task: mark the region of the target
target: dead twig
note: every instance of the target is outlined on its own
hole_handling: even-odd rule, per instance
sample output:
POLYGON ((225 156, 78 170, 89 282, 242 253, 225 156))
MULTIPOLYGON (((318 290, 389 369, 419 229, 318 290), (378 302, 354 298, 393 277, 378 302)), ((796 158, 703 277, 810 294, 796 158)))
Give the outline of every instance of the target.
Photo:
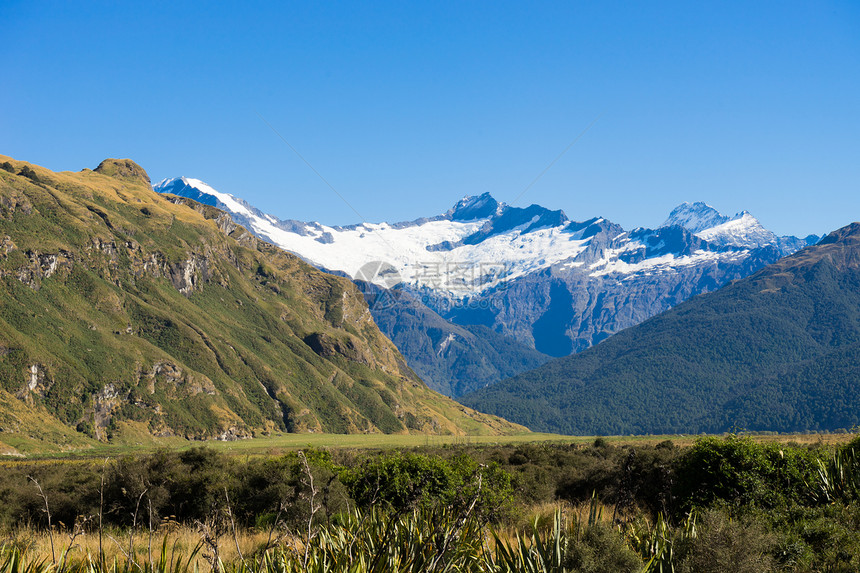
POLYGON ((134 534, 136 530, 137 524, 137 519, 141 502, 144 495, 147 493, 148 489, 144 489, 138 497, 133 515, 133 522, 131 530, 129 534, 129 553, 132 564, 138 566, 134 558, 134 548, 133 544, 134 534))
POLYGON ((28 479, 34 483, 38 490, 40 496, 44 502, 45 506, 45 511, 47 516, 48 528, 52 557, 52 563, 56 565, 56 560, 52 526, 50 509, 47 496, 38 481, 33 476, 27 475, 28 479))
POLYGON ((235 521, 226 486, 225 485, 224 490, 226 505, 226 511, 229 518, 233 537, 237 552, 244 566, 247 566, 244 556, 241 550, 238 538, 238 534, 236 528, 235 521))
POLYGON ((321 507, 315 503, 315 498, 318 493, 317 489, 315 488, 313 476, 306 456, 303 451, 299 451, 298 455, 301 461, 306 474, 310 491, 309 497, 309 507, 310 511, 308 519, 307 534, 304 550, 303 567, 306 570, 309 560, 310 544, 314 536, 313 527, 314 516, 321 507))

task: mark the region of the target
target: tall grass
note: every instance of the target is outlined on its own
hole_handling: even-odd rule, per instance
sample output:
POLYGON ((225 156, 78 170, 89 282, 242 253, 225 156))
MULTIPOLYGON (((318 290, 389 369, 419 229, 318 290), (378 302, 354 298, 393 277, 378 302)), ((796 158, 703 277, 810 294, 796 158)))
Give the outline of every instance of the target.
MULTIPOLYGON (((283 535, 273 547, 256 536, 257 548, 250 546, 247 537, 241 541, 228 535, 214 541, 214 552, 203 534, 192 544, 193 535, 187 531, 161 536, 159 549, 148 553, 145 536, 138 536, 138 545, 129 552, 122 549, 108 556, 86 541, 64 549, 57 560, 53 562, 44 543, 40 552, 36 545, 7 544, 0 551, 0 573, 194 573, 201 571, 248 573, 381 573, 385 572, 472 573, 551 573, 582 570, 575 567, 575 551, 594 527, 607 528, 626 552, 632 553, 624 540, 624 531, 604 521, 601 507, 595 500, 590 506, 587 518, 583 519, 575 512, 556 511, 548 525, 535 518, 528 534, 516 534, 512 540, 488 527, 483 520, 467 511, 455 512, 444 506, 418 508, 409 511, 355 510, 337 516, 332 521, 299 536, 283 535), (241 544, 245 550, 234 552, 226 559, 226 548, 241 544)), ((637 560, 637 571, 645 563, 637 560)), ((115 548, 125 544, 116 540, 115 548)))
POLYGON ((264 555, 261 561, 250 566, 243 564, 243 568, 255 573, 287 573, 303 571, 310 573, 336 572, 379 573, 394 571, 411 572, 480 572, 487 571, 483 555, 486 549, 482 528, 474 518, 456 516, 443 509, 420 509, 408 513, 392 514, 376 510, 365 512, 355 511, 343 516, 342 521, 323 528, 312 538, 303 540, 303 546, 281 547, 264 555))

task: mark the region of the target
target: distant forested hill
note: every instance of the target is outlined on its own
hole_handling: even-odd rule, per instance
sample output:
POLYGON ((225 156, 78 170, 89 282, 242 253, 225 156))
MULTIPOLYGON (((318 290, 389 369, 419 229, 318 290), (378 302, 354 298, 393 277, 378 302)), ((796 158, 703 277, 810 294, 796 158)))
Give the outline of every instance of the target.
POLYGON ((860 222, 830 234, 818 243, 710 294, 698 296, 639 325, 623 331, 585 352, 551 361, 541 367, 461 398, 463 403, 540 430, 577 434, 609 434, 719 432, 735 428, 784 431, 850 428, 860 423, 860 222))

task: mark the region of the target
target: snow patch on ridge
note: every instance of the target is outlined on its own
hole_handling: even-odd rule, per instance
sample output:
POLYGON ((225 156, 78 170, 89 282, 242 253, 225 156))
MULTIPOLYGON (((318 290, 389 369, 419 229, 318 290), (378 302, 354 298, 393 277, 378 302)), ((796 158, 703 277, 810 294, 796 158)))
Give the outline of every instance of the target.
POLYGON ((767 230, 748 212, 744 211, 734 218, 724 223, 702 231, 695 234, 700 238, 709 242, 720 245, 732 245, 750 248, 754 248, 776 243, 778 239, 775 234, 767 230))
POLYGON ((607 258, 590 265, 591 276, 596 277, 611 275, 626 275, 643 274, 647 275, 672 272, 681 267, 697 266, 712 263, 741 260, 750 254, 747 250, 733 252, 728 256, 724 253, 699 250, 690 255, 681 255, 669 254, 645 259, 637 263, 628 263, 616 257, 624 249, 618 249, 614 253, 608 254, 607 258))
POLYGON ((224 206, 229 211, 245 216, 253 216, 252 212, 238 201, 234 196, 224 193, 218 191, 199 179, 190 178, 184 177, 165 179, 153 186, 154 190, 158 192, 167 192, 180 191, 181 189, 176 189, 180 182, 184 185, 195 189, 199 192, 214 198, 224 206))

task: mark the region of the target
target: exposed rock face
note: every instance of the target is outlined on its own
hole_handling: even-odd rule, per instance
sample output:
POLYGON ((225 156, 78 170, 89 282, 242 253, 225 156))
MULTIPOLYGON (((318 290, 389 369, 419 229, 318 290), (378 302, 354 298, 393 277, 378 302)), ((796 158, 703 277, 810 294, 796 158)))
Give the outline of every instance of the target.
POLYGON ((50 379, 43 365, 39 364, 31 364, 28 369, 26 375, 26 381, 16 394, 16 397, 30 404, 34 403, 34 396, 44 398, 46 394, 50 389, 54 381, 50 379))
POLYGON ((746 277, 783 256, 784 248, 770 244, 755 248, 729 245, 714 246, 678 225, 654 230, 640 229, 628 232, 609 222, 601 221, 592 225, 590 242, 584 250, 572 259, 514 280, 497 289, 470 298, 467 304, 450 305, 450 299, 430 297, 430 305, 438 308, 441 315, 459 324, 480 324, 518 340, 552 356, 562 356, 588 348, 620 330, 635 325, 696 295, 712 291, 734 280, 746 277))
MULTIPOLYGON (((56 253, 43 253, 28 251, 24 253, 27 262, 15 269, 0 269, 0 277, 12 276, 34 290, 38 290, 42 280, 51 277, 59 270, 68 271, 72 266, 71 254, 67 251, 61 250, 56 253)), ((8 253, 16 248, 10 240, 5 246, 7 247, 5 253, 0 254, 0 258, 8 258, 8 253)))
POLYGON ((189 259, 169 265, 169 273, 170 279, 175 288, 181 293, 187 296, 191 294, 199 285, 200 281, 208 281, 209 277, 208 268, 208 260, 204 257, 191 256, 189 259))
POLYGON ((120 393, 114 384, 108 383, 103 387, 101 391, 94 395, 92 401, 93 405, 92 410, 93 424, 97 438, 102 439, 106 438, 106 431, 110 424, 115 410, 120 407, 122 400, 120 393))
POLYGON ((358 282, 367 299, 374 319, 379 327, 407 358, 412 369, 434 389, 444 394, 456 397, 540 365, 551 358, 524 344, 479 325, 461 326, 448 321, 425 305, 412 293, 402 290, 387 290, 368 283, 358 282))
MULTIPOLYGON (((616 332, 639 323, 696 295, 712 291, 732 281, 748 276, 782 256, 776 249, 768 247, 748 251, 739 249, 716 252, 713 258, 694 256, 703 243, 679 228, 674 228, 685 236, 686 244, 676 245, 677 252, 691 259, 691 264, 648 268, 635 272, 608 272, 594 276, 591 260, 599 259, 599 252, 592 258, 586 255, 582 264, 576 266, 556 265, 544 271, 514 281, 501 290, 470 300, 479 310, 454 308, 443 314, 457 323, 480 324, 534 346, 538 350, 553 356, 562 356, 588 348, 616 332)), ((638 264, 645 258, 643 252, 629 254, 630 266, 638 264)), ((594 250, 601 251, 596 238, 594 250)), ((615 247, 610 240, 605 248, 615 247)))
MULTIPOLYGON (((143 253, 138 245, 133 240, 119 246, 113 241, 103 241, 96 236, 93 240, 92 251, 105 256, 103 260, 107 272, 119 270, 119 259, 130 260, 136 277, 149 276, 155 278, 166 277, 180 293, 188 296, 213 277, 209 271, 211 252, 205 254, 189 253, 187 258, 173 262, 160 252, 143 253)), ((87 257, 80 257, 64 249, 54 253, 42 253, 29 251, 24 254, 28 262, 12 270, 0 269, 0 278, 12 276, 34 290, 38 290, 43 280, 49 278, 59 271, 68 274, 76 263, 86 266, 91 263, 98 263, 87 257)), ((6 247, 5 252, 0 251, 0 258, 8 257, 8 252, 15 248, 11 241, 5 244, 0 243, 0 249, 6 247)))

